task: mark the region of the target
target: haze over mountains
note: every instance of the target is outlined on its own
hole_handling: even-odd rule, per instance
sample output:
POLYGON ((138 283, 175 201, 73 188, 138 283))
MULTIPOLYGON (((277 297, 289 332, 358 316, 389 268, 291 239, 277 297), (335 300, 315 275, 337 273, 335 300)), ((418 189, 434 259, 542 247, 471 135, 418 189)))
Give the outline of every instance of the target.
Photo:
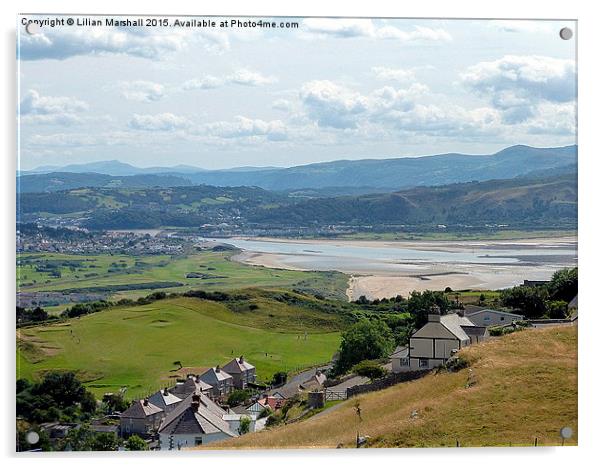
POLYGON ((165 167, 140 168, 118 161, 98 162, 60 167, 42 167, 29 171, 22 171, 19 175, 19 192, 48 192, 87 187, 141 188, 196 185, 201 184, 226 187, 245 186, 255 186, 275 191, 315 190, 311 196, 356 194, 391 191, 420 186, 437 186, 458 183, 496 179, 507 179, 524 176, 537 176, 541 177, 576 173, 577 149, 576 145, 554 148, 535 148, 518 144, 491 155, 444 154, 428 156, 382 159, 342 160, 283 168, 265 167, 241 167, 223 170, 210 170, 184 165, 165 167))

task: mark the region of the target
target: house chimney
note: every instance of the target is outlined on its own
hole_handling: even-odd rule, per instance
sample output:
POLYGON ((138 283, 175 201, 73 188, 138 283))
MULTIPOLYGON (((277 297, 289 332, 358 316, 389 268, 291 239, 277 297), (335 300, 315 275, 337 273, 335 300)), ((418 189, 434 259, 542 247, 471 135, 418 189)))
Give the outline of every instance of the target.
POLYGON ((434 305, 433 305, 429 311, 428 318, 428 322, 440 322, 441 320, 441 314, 440 309, 436 304, 434 305))
POLYGON ((143 404, 144 406, 148 406, 149 400, 148 402, 148 398, 146 398, 143 400, 143 404))
POLYGON ((215 368, 215 372, 218 373, 220 372, 220 367, 218 364, 215 368))
POLYGON ((457 315, 460 317, 464 317, 465 315, 465 311, 463 309, 459 309, 458 311, 457 309, 457 315))
POLYGON ((165 388, 164 388, 163 392, 163 396, 168 396, 169 394, 167 387, 165 388))
POLYGON ((200 404, 200 396, 197 394, 193 394, 192 397, 191 407, 194 412, 198 411, 200 404))
POLYGON ((202 376, 198 375, 196 377, 196 382, 199 383, 201 382, 201 377, 202 376))
POLYGON ((239 359, 239 362, 242 363, 244 362, 244 357, 242 354, 239 359))

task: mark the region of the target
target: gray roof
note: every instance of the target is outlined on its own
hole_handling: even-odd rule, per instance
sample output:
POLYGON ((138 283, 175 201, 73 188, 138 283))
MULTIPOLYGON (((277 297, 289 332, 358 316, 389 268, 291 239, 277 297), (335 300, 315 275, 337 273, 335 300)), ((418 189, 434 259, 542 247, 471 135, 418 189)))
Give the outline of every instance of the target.
POLYGON ((240 358, 235 358, 225 365, 224 365, 223 369, 228 373, 241 373, 250 370, 255 369, 255 367, 246 361, 242 355, 240 358))
POLYGON ((395 350, 390 356, 391 359, 405 358, 409 356, 409 348, 406 346, 398 346, 395 350))
POLYGON ((223 370, 216 368, 211 368, 207 370, 207 371, 200 375, 201 380, 213 386, 217 385, 225 380, 233 378, 232 376, 223 370))
POLYGON ((142 400, 136 400, 130 407, 121 414, 121 418, 128 418, 143 419, 147 417, 164 411, 162 408, 156 406, 148 401, 142 400))
POLYGON ((176 384, 174 388, 169 391, 175 395, 180 396, 184 398, 197 390, 202 391, 210 390, 213 387, 199 378, 189 377, 185 382, 176 384))
POLYGON ((491 309, 481 309, 479 310, 466 312, 466 314, 469 318, 476 315, 487 312, 496 314, 501 315, 515 317, 521 319, 525 318, 522 315, 514 313, 507 311, 491 309))
POLYGON ((173 394, 168 391, 164 390, 159 390, 153 394, 148 398, 151 403, 160 408, 164 409, 169 406, 179 403, 183 400, 182 399, 173 394))
POLYGON ((466 340, 470 339, 462 327, 469 326, 474 326, 474 324, 469 318, 461 316, 455 313, 451 314, 448 314, 441 316, 441 324, 446 328, 460 340, 466 340))
POLYGON ((164 419, 159 429, 159 433, 168 435, 179 434, 209 434, 222 432, 231 437, 237 437, 236 433, 232 432, 229 425, 222 417, 227 413, 206 396, 199 392, 195 392, 182 401, 182 403, 164 419), (195 394, 200 397, 200 404, 196 411, 192 405, 192 399, 195 394))
POLYGON ((467 335, 472 336, 484 336, 489 333, 487 333, 487 327, 481 326, 476 326, 472 325, 474 326, 462 326, 462 328, 467 335))

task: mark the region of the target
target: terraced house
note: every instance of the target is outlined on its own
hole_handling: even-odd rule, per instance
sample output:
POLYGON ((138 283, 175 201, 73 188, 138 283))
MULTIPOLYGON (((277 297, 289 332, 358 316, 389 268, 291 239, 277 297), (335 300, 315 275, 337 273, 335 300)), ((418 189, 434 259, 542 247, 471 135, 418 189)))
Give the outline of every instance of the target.
POLYGON ((245 360, 243 354, 239 358, 235 358, 228 363, 222 369, 232 376, 234 387, 238 389, 246 389, 249 383, 255 383, 256 379, 256 371, 255 367, 245 360))

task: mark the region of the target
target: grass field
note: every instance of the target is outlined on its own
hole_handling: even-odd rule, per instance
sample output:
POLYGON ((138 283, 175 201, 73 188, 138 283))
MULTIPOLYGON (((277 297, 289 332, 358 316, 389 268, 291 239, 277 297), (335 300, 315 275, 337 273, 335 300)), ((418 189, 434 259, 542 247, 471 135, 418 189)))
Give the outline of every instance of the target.
MULTIPOLYGON (((401 384, 382 391, 362 395, 347 401, 336 410, 319 417, 245 436, 216 445, 225 448, 290 448, 311 447, 334 448, 339 444, 345 447, 355 447, 356 432, 370 436, 370 447, 453 447, 457 440, 461 446, 529 446, 537 437, 539 445, 560 445, 559 430, 565 426, 571 427, 575 435, 565 444, 576 445, 577 438, 577 327, 558 327, 518 332, 466 348, 460 354, 470 362, 471 376, 468 368, 455 373, 432 374, 416 381, 401 384), (362 420, 360 424, 354 405, 357 401, 361 406, 362 420), (469 377, 476 383, 467 388, 469 377)), ((207 448, 216 448, 215 443, 207 448)))
MULTIPOLYGON (((346 299, 345 293, 348 283, 348 276, 337 272, 310 272, 281 270, 243 264, 229 260, 234 252, 203 252, 194 255, 178 256, 155 255, 145 256, 110 255, 24 254, 17 258, 17 286, 19 291, 54 291, 136 284, 148 284, 166 282, 175 282, 184 285, 164 288, 163 291, 174 291, 181 292, 191 289, 220 290, 237 289, 251 286, 260 287, 280 287, 295 288, 333 298, 346 299), (202 274, 203 278, 186 278, 189 273, 202 274), (60 277, 53 275, 55 269, 60 273, 60 277)), ((117 291, 110 293, 114 299, 125 298, 135 298, 147 295, 154 290, 150 284, 148 289, 139 290, 117 291)))
POLYGON ((142 396, 173 381, 173 361, 180 361, 186 367, 208 367, 228 362, 231 358, 242 354, 257 367, 258 377, 263 380, 270 379, 275 372, 309 366, 328 361, 339 346, 339 330, 344 324, 340 315, 326 313, 307 306, 287 304, 276 300, 267 292, 252 290, 242 290, 248 298, 239 303, 227 304, 193 298, 180 298, 161 300, 145 306, 119 307, 60 323, 18 330, 17 378, 37 379, 47 370, 72 370, 97 395, 117 390, 124 385, 128 387, 127 397, 142 396))

